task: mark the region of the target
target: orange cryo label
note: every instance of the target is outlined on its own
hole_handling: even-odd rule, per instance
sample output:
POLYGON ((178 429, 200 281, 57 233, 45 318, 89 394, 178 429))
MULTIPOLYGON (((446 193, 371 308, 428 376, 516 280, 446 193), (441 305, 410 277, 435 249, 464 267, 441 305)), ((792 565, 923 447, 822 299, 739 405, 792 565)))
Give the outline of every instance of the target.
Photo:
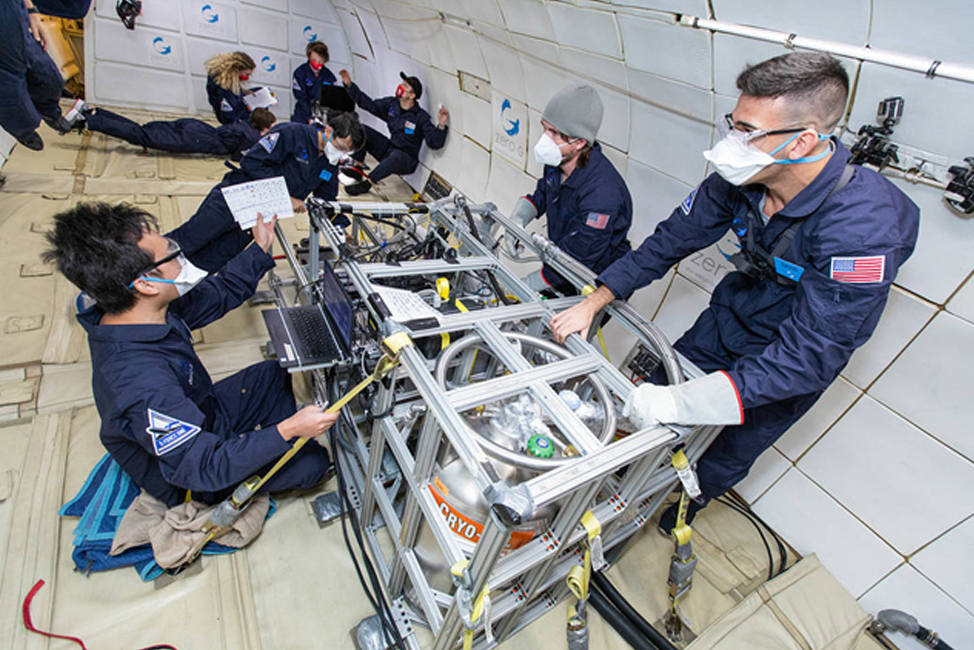
MULTIPOLYGON (((482 524, 469 518, 452 507, 445 498, 443 493, 449 492, 438 478, 434 478, 434 484, 429 485, 430 491, 449 527, 453 533, 473 543, 478 543, 484 528, 482 524)), ((534 531, 513 531, 507 549, 512 550, 518 548, 534 538, 534 531)))

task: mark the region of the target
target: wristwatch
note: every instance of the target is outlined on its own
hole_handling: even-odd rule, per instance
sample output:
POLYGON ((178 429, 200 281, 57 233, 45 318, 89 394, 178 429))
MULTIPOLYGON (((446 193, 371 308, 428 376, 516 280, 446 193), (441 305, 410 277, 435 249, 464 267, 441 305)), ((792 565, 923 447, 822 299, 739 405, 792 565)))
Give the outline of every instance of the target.
POLYGON ((38 14, 40 13, 38 9, 34 6, 27 8, 27 13, 30 14, 38 14))

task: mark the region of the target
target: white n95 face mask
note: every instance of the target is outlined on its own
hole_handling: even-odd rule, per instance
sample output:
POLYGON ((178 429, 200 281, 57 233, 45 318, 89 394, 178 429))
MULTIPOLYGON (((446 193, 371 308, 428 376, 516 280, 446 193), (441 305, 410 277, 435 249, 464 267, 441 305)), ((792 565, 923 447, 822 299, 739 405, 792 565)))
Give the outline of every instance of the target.
POLYGON ((725 136, 712 148, 703 152, 703 156, 714 166, 716 172, 727 181, 732 184, 738 186, 745 183, 756 174, 766 167, 777 162, 771 155, 750 144, 747 139, 747 134, 740 131, 732 130, 725 136))
POLYGON ((341 159, 345 156, 346 152, 340 150, 332 144, 332 143, 329 139, 325 145, 325 154, 329 163, 333 166, 337 166, 341 159))
POLYGON ((550 166, 559 166, 563 159, 563 155, 559 145, 555 143, 551 137, 544 133, 533 148, 533 153, 536 161, 540 164, 550 166))
POLYGON ((180 254, 178 260, 181 266, 180 272, 175 279, 171 280, 167 279, 148 276, 141 276, 141 279, 152 282, 171 284, 175 286, 179 296, 183 296, 203 280, 207 277, 208 273, 191 263, 184 255, 180 254))

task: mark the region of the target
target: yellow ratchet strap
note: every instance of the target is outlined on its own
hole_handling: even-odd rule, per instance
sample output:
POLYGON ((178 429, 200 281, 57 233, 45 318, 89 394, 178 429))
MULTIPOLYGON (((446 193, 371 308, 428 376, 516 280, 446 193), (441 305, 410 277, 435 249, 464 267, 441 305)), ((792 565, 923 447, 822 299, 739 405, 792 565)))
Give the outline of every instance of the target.
MULTIPOLYGON (((596 330, 598 339, 604 355, 606 359, 611 361, 601 326, 597 326, 596 330)), ((581 295, 586 296, 594 292, 595 288, 590 285, 585 285, 581 291, 581 295)))
MULTIPOLYGON (((484 613, 485 606, 489 608, 489 586, 486 582, 483 589, 473 604, 470 619, 472 623, 476 624, 484 613)), ((469 565, 469 560, 462 560, 451 566, 451 574, 458 578, 462 578, 464 569, 469 565)), ((463 650, 472 650, 473 645, 474 633, 474 629, 465 629, 463 643, 463 650)), ((485 625, 485 631, 487 625, 489 625, 489 620, 485 625)))
POLYGON ((585 625, 585 620, 579 618, 577 610, 577 602, 587 601, 592 567, 592 547, 598 545, 598 554, 601 555, 601 525, 599 521, 591 511, 587 511, 581 521, 582 526, 587 530, 588 542, 584 553, 583 566, 573 566, 566 579, 567 585, 577 600, 575 604, 570 605, 567 612, 568 624, 577 628, 585 625))

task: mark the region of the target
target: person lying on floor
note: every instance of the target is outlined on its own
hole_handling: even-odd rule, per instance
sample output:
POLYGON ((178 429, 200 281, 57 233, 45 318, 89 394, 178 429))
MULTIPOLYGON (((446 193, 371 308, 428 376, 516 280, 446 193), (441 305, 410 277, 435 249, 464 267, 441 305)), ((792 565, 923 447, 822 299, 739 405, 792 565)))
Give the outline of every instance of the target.
POLYGON ((243 158, 239 168, 227 173, 219 184, 211 190, 194 215, 185 223, 169 233, 193 263, 208 271, 215 272, 247 246, 252 239, 249 231, 241 230, 223 196, 221 188, 246 182, 281 176, 285 179, 295 212, 305 211, 304 201, 311 193, 327 201, 336 200, 338 191, 338 165, 342 158, 363 146, 365 137, 357 116, 353 112, 334 116, 326 126, 315 124, 310 125, 288 122, 276 124, 243 158))
MULTIPOLYGON (((329 429, 338 417, 312 405, 296 411, 289 374, 275 360, 256 364, 214 384, 194 349, 191 331, 212 323, 253 295, 260 278, 275 264, 268 252, 273 242, 276 217, 253 227, 254 243, 237 255, 218 276, 209 276, 188 262, 175 242, 159 234, 155 217, 129 204, 83 203, 55 216, 53 230, 46 236, 51 248, 42 256, 96 303, 76 316, 88 335, 92 361, 92 381, 95 403, 101 420, 100 439, 111 456, 140 488, 171 507, 183 502, 191 490, 193 500, 212 505, 226 498, 240 482, 255 474, 263 474, 299 437, 316 438, 329 429)), ((331 461, 325 447, 309 443, 266 484, 269 492, 312 487, 324 478, 331 461)))
POLYGON ((75 102, 71 112, 77 115, 71 126, 102 133, 148 149, 154 149, 174 153, 196 153, 230 157, 233 161, 239 161, 247 150, 269 131, 277 119, 267 108, 255 108, 248 119, 216 127, 194 118, 183 118, 170 121, 153 121, 142 124, 103 108, 93 108, 80 99, 75 102))

